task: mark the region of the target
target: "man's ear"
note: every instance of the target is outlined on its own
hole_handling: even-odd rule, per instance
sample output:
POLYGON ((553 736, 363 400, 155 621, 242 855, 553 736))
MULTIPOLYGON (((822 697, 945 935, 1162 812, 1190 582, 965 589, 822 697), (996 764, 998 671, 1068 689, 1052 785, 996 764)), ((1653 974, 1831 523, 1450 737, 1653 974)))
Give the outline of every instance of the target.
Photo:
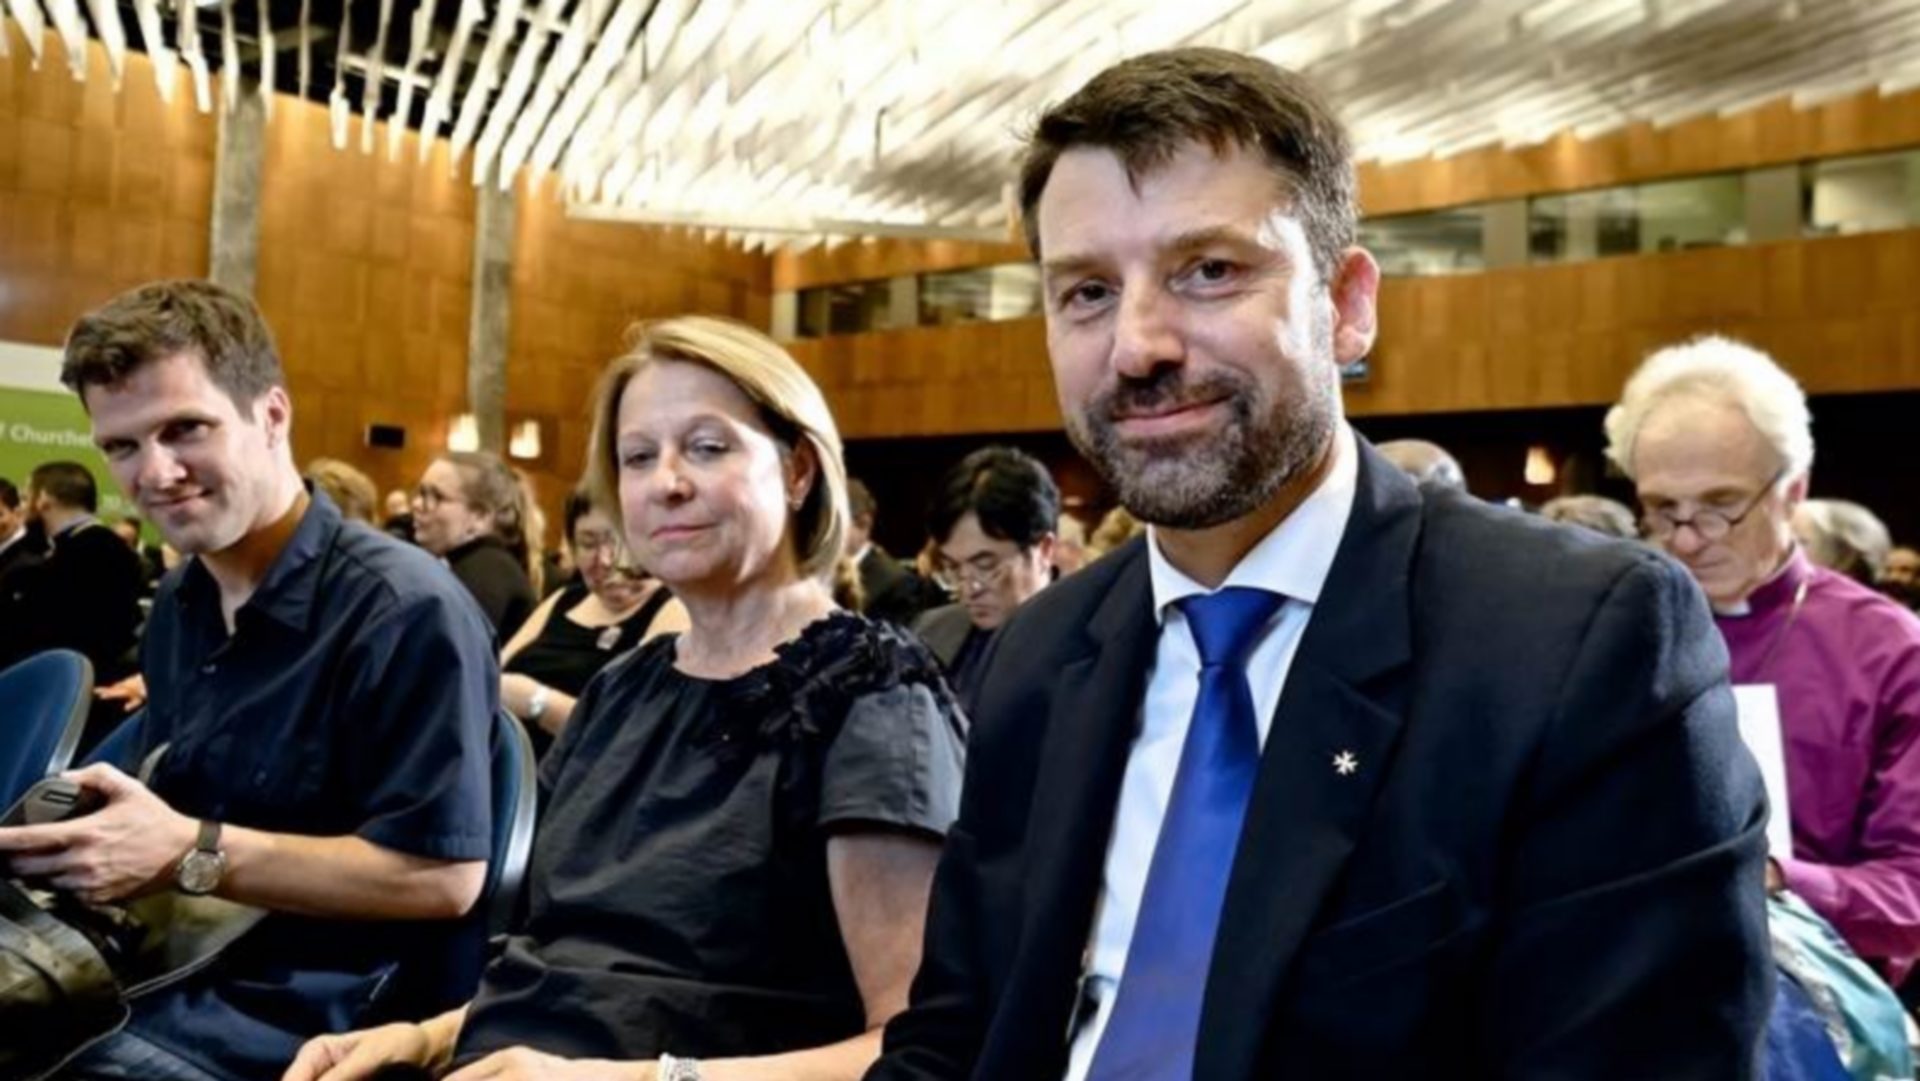
POLYGON ((1372 256, 1362 248, 1354 247, 1344 252, 1328 291, 1334 310, 1334 351, 1337 362, 1344 368, 1364 358, 1372 351, 1377 334, 1377 297, 1381 271, 1372 256))
POLYGON ((1810 470, 1802 473, 1788 482, 1783 491, 1783 499, 1787 508, 1791 510, 1796 509, 1807 499, 1810 488, 1810 470))
POLYGON ((266 429, 269 446, 276 447, 290 442, 290 433, 292 409, 290 398, 284 387, 275 386, 262 393, 256 400, 252 409, 254 423, 266 429))

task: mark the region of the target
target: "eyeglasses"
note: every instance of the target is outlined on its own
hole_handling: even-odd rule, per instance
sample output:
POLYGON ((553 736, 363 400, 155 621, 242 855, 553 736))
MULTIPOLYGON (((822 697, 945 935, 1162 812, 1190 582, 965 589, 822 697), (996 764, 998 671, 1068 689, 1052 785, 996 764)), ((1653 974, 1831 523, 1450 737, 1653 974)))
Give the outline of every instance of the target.
POLYGON ((957 563, 943 560, 938 567, 940 577, 956 587, 984 589, 995 585, 1004 577, 1012 562, 1010 557, 984 553, 965 562, 957 563))
POLYGON ((1783 466, 1737 514, 1726 510, 1706 508, 1698 509, 1690 516, 1680 517, 1667 508, 1643 510, 1641 525, 1648 536, 1659 541, 1666 541, 1683 526, 1692 527, 1703 541, 1716 542, 1724 538, 1737 526, 1751 515, 1786 475, 1787 468, 1783 466))
POLYGON ((582 532, 575 536, 574 547, 583 556, 594 554, 604 551, 613 551, 617 556, 620 549, 620 541, 610 533, 582 532))

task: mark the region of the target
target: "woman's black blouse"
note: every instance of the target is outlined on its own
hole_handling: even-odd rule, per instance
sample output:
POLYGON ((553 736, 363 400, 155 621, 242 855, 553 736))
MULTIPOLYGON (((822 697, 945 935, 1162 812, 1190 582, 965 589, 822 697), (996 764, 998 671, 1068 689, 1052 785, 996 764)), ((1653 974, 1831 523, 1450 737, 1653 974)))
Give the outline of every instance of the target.
POLYGON ((665 1052, 694 1058, 768 1054, 834 1043, 864 1031, 865 1013, 835 917, 826 864, 826 843, 834 834, 878 828, 941 837, 957 814, 966 724, 930 653, 909 634, 844 612, 811 624, 768 664, 726 682, 693 678, 674 668, 676 635, 657 638, 611 664, 591 683, 541 770, 541 820, 531 861, 527 920, 489 967, 460 1034, 459 1062, 519 1044, 567 1057, 651 1058, 665 1052))

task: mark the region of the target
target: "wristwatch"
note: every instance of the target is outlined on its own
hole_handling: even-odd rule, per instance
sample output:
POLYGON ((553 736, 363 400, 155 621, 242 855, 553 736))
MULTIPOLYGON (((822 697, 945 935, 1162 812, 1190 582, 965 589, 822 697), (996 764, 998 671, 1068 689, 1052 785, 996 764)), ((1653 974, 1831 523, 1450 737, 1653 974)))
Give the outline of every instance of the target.
POLYGON ((204 819, 200 824, 195 844, 181 859, 175 870, 175 883, 180 892, 193 896, 204 896, 212 893, 218 886, 227 868, 227 856, 220 847, 221 823, 204 819))
POLYGON ((525 719, 537 723, 545 713, 548 707, 550 698, 550 689, 544 685, 538 685, 528 698, 525 719))

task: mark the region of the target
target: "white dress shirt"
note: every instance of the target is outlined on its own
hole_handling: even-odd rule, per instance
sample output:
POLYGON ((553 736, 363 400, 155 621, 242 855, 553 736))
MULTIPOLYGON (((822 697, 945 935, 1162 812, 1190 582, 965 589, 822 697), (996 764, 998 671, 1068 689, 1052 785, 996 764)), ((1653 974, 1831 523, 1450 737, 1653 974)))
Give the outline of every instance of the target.
MULTIPOLYGON (((1156 535, 1149 529, 1148 552, 1154 608, 1160 631, 1136 738, 1129 755, 1106 858, 1089 951, 1086 991, 1099 1005, 1073 1036, 1066 1081, 1083 1081, 1107 1023, 1126 959, 1162 820, 1167 809, 1199 689, 1200 658, 1177 600, 1210 592, 1173 567, 1160 552, 1156 535)), ((1262 748, 1273 720, 1286 677, 1343 535, 1353 502, 1357 479, 1357 451, 1352 430, 1342 423, 1336 435, 1334 465, 1322 484, 1234 566, 1221 587, 1253 587, 1284 595, 1287 599, 1261 633, 1246 665, 1262 748)))

